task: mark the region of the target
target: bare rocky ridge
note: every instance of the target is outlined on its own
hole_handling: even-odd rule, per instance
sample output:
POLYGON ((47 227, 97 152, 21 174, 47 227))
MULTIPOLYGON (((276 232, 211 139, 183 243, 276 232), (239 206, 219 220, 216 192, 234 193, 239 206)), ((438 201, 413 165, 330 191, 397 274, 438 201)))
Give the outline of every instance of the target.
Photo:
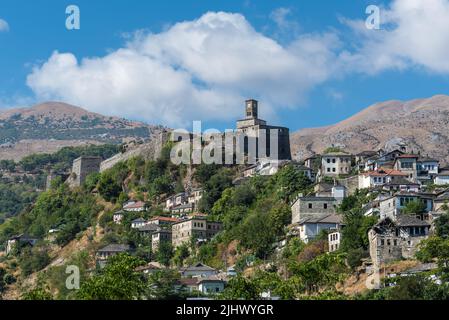
POLYGON ((121 143, 136 140, 144 142, 150 140, 160 132, 161 126, 152 126, 142 122, 132 121, 116 117, 108 117, 82 109, 82 108, 59 102, 46 102, 30 108, 13 109, 0 112, 0 160, 5 159, 19 160, 25 156, 35 153, 52 153, 66 146, 80 146, 88 144, 121 143))
POLYGON ((449 96, 438 95, 427 99, 419 99, 405 102, 395 100, 374 104, 353 116, 341 122, 331 126, 319 128, 305 129, 293 133, 291 138, 292 154, 295 159, 303 159, 315 153, 320 153, 330 146, 339 146, 352 153, 356 153, 366 150, 376 150, 382 148, 388 148, 404 141, 408 146, 409 150, 440 159, 447 164, 449 163, 449 96))
MULTIPOLYGON (((439 95, 426 99, 420 99, 404 102, 395 100, 375 104, 351 117, 332 126, 303 129, 291 135, 291 146, 293 158, 300 160, 315 153, 320 153, 330 146, 339 146, 352 153, 391 147, 400 142, 405 142, 411 150, 440 159, 449 165, 449 96, 439 95)), ((20 160, 24 156, 35 153, 52 153, 65 146, 77 146, 89 144, 112 143, 121 143, 133 140, 141 140, 145 142, 156 139, 161 131, 162 127, 114 117, 109 117, 87 111, 81 108, 58 102, 48 102, 30 108, 6 110, 0 113, 0 159, 20 160)), ((142 147, 127 153, 143 152, 148 149, 154 154, 154 147, 145 143, 142 147)))

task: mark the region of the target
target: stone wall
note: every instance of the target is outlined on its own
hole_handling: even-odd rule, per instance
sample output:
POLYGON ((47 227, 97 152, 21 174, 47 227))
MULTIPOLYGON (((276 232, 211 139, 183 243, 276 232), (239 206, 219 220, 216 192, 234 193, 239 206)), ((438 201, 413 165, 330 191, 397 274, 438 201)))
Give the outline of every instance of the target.
POLYGON ((119 162, 126 161, 134 157, 140 156, 147 160, 155 160, 159 158, 161 154, 162 149, 166 142, 169 141, 170 132, 166 131, 159 133, 152 136, 149 142, 131 148, 123 153, 119 153, 108 159, 102 162, 100 166, 100 172, 104 172, 106 170, 111 168, 119 162))

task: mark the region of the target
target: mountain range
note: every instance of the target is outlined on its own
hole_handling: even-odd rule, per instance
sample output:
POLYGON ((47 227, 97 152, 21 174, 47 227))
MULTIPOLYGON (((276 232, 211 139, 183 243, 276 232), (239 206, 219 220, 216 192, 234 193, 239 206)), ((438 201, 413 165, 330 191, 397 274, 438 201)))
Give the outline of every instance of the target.
MULTIPOLYGON (((374 104, 351 117, 334 125, 317 128, 305 128, 291 134, 291 148, 294 159, 300 160, 317 153, 321 153, 330 146, 339 147, 351 153, 356 153, 367 150, 390 149, 401 143, 405 143, 410 152, 419 152, 424 155, 437 158, 448 164, 449 160, 449 96, 439 95, 430 98, 407 101, 393 100, 374 104)), ((133 140, 149 140, 163 128, 136 121, 132 121, 116 117, 110 117, 87 111, 82 108, 59 102, 46 102, 30 108, 12 109, 0 112, 0 159, 11 159, 18 160, 27 155, 34 153, 49 153, 54 152, 65 146, 76 146, 88 144, 121 143, 133 140)))
POLYGON ((392 149, 400 143, 406 143, 409 152, 420 153, 425 156, 437 158, 446 164, 449 164, 449 96, 443 95, 438 95, 430 98, 407 101, 393 100, 374 104, 351 117, 334 125, 317 128, 303 129, 292 134, 291 138, 292 152, 295 159, 303 159, 315 153, 321 153, 327 148, 331 146, 339 147, 351 153, 356 153, 367 150, 392 149))
POLYGON ((0 113, 0 159, 8 159, 19 160, 23 157, 35 153, 52 153, 66 146, 77 146, 89 144, 120 143, 136 140, 147 140, 163 127, 149 125, 142 122, 132 121, 116 117, 110 117, 91 112, 79 107, 59 102, 47 102, 29 108, 11 109, 0 113))

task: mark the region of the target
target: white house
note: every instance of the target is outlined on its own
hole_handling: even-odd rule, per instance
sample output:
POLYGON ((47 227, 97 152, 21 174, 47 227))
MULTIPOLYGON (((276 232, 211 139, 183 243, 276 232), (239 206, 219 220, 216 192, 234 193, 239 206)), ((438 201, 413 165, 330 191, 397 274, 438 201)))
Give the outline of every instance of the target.
POLYGON ((391 219, 395 220, 400 213, 403 208, 410 202, 415 201, 422 201, 425 205, 425 211, 429 212, 433 210, 433 199, 431 196, 423 194, 410 192, 400 192, 395 195, 387 198, 380 201, 379 205, 380 219, 384 219, 388 217, 391 219))
POLYGON ((305 243, 307 243, 315 238, 324 230, 339 230, 341 226, 342 222, 342 216, 335 214, 326 214, 324 215, 314 216, 310 216, 305 218, 300 221, 298 225, 299 229, 299 238, 305 243))
POLYGON ((427 158, 419 158, 418 163, 418 169, 419 171, 423 171, 429 175, 434 175, 438 174, 439 166, 439 161, 435 159, 427 158))
POLYGON ((196 207, 202 198, 204 192, 202 188, 194 188, 196 189, 192 189, 188 196, 188 203, 193 204, 194 204, 196 207))
POLYGON ((180 271, 182 277, 207 277, 214 276, 218 274, 218 270, 208 266, 201 263, 197 263, 197 264, 187 267, 181 268, 180 271))
POLYGON ((333 230, 328 234, 329 252, 334 252, 338 250, 340 246, 342 233, 338 230, 333 230))
POLYGON ((322 176, 331 176, 346 175, 351 173, 352 165, 352 155, 348 154, 344 152, 332 152, 334 153, 329 153, 322 156, 322 160, 321 173, 322 176))
POLYGON ((114 213, 113 218, 114 223, 118 224, 122 224, 121 223, 124 217, 124 213, 123 211, 119 211, 114 213))
POLYGON ((129 212, 142 212, 146 210, 146 204, 142 201, 130 201, 123 205, 123 210, 129 212))
POLYGON ((359 182, 359 189, 372 188, 382 186, 394 182, 400 178, 407 178, 409 175, 398 170, 381 168, 374 171, 370 171, 359 174, 358 178, 359 182))
POLYGON ((214 275, 215 276, 204 277, 206 278, 200 278, 198 282, 198 291, 206 295, 213 294, 217 294, 223 291, 224 291, 226 285, 226 281, 214 275))
POLYGON ((138 218, 134 220, 131 223, 131 228, 136 229, 138 229, 146 225, 146 220, 142 218, 138 218))
POLYGON ((449 185, 449 169, 442 169, 435 178, 434 181, 435 184, 438 185, 449 185))

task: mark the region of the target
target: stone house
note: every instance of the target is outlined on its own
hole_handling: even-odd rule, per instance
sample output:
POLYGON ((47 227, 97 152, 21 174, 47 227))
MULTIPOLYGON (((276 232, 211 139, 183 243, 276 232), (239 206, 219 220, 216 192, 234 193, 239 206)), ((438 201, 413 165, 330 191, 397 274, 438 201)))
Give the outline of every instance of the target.
POLYGON ((161 227, 166 226, 170 226, 175 223, 179 222, 180 220, 176 218, 160 216, 156 216, 147 221, 147 225, 148 224, 159 226, 161 227))
POLYGON ((380 168, 380 169, 374 171, 370 171, 361 173, 358 177, 359 183, 359 189, 372 188, 378 187, 398 181, 401 178, 408 178, 408 174, 402 172, 398 170, 380 168))
POLYGON ((443 193, 439 194, 434 200, 434 210, 438 212, 442 212, 446 211, 446 208, 449 207, 449 190, 443 193))
POLYGON ((209 240, 213 238, 216 234, 220 232, 222 228, 222 224, 219 222, 211 222, 206 220, 208 219, 204 216, 192 216, 192 217, 174 224, 173 223, 172 230, 172 243, 175 248, 185 243, 189 243, 193 237, 197 242, 204 242, 209 240))
POLYGON ((300 195, 293 203, 291 206, 292 212, 292 224, 297 224, 303 219, 307 217, 316 216, 326 214, 333 214, 336 212, 337 200, 333 197, 324 197, 308 196, 304 197, 300 195))
POLYGON ((387 152, 380 150, 378 151, 378 155, 373 156, 365 160, 365 166, 363 171, 373 171, 383 167, 385 168, 390 166, 392 167, 396 158, 400 156, 405 154, 406 147, 401 149, 397 149, 387 152))
POLYGON ((146 220, 142 218, 138 218, 134 220, 131 223, 131 228, 136 229, 140 228, 146 225, 146 220))
POLYGON ((413 192, 418 193, 421 189, 421 185, 418 183, 412 182, 407 179, 403 177, 399 177, 382 186, 382 189, 386 191, 403 192, 413 192))
POLYGON ((408 179, 414 182, 418 181, 417 180, 418 174, 418 163, 419 155, 411 154, 405 154, 398 156, 395 160, 394 165, 394 169, 402 172, 407 174, 408 175, 408 179))
POLYGON ((171 243, 172 241, 172 231, 168 229, 160 228, 157 229, 157 230, 152 233, 152 252, 154 253, 158 250, 161 243, 171 243))
POLYGON ((191 266, 185 267, 180 268, 179 272, 183 278, 194 277, 207 277, 214 276, 218 275, 219 271, 219 270, 213 268, 202 263, 198 263, 196 264, 191 266))
POLYGON ((320 169, 321 165, 321 156, 319 155, 313 155, 315 156, 311 156, 305 159, 304 160, 304 166, 310 169, 315 172, 316 172, 320 169))
POLYGON ((198 291, 206 295, 213 294, 217 294, 223 292, 225 288, 227 282, 219 277, 215 276, 208 276, 210 277, 200 278, 198 280, 198 291))
POLYGON ((142 226, 137 228, 140 234, 147 237, 151 237, 152 234, 158 230, 158 226, 153 224, 149 224, 145 223, 146 224, 142 226))
POLYGON ((195 208, 197 208, 200 201, 201 201, 204 191, 202 188, 195 188, 191 190, 188 195, 188 203, 193 204, 195 208))
POLYGON ((434 184, 439 185, 449 185, 449 168, 447 168, 439 170, 439 173, 435 176, 434 180, 434 184))
POLYGON ((364 171, 365 169, 365 164, 368 159, 370 159, 379 155, 380 154, 376 151, 369 150, 367 151, 363 151, 355 155, 355 162, 358 167, 359 171, 364 171))
POLYGON ((402 209, 410 202, 415 201, 422 201, 425 205, 425 211, 429 212, 433 210, 433 200, 435 196, 430 194, 419 193, 407 192, 399 192, 394 195, 383 199, 379 201, 379 211, 381 220, 388 217, 394 220, 400 214, 402 209))
POLYGON ((368 232, 370 256, 373 263, 378 266, 394 261, 404 259, 410 259, 414 257, 419 243, 423 240, 428 238, 430 227, 429 223, 408 215, 401 215, 395 221, 387 217, 379 222, 368 232))
POLYGON ((141 212, 146 211, 146 206, 145 202, 141 201, 130 201, 123 205, 123 210, 129 212, 141 212))
POLYGON ((307 243, 319 236, 322 231, 340 230, 342 223, 342 216, 335 214, 322 214, 320 215, 307 217, 300 220, 296 228, 299 232, 299 238, 305 243, 307 243))
POLYGON ((341 175, 347 175, 351 173, 352 167, 352 160, 353 156, 347 153, 343 152, 335 152, 322 155, 321 176, 325 176, 334 177, 341 175))
POLYGON ((166 211, 170 211, 174 208, 183 205, 188 204, 188 195, 186 192, 182 192, 172 196, 166 199, 165 209, 166 211))
POLYGON ((179 205, 171 208, 170 211, 171 214, 177 216, 181 216, 186 214, 193 213, 195 207, 193 203, 184 203, 186 204, 179 205))
POLYGON ((132 250, 131 249, 129 245, 119 244, 110 244, 106 246, 97 251, 96 256, 96 260, 100 267, 104 267, 106 264, 108 259, 113 256, 122 253, 130 252, 132 250))
POLYGON ((159 262, 151 262, 147 264, 148 265, 137 267, 135 271, 140 272, 144 274, 151 274, 165 269, 164 265, 163 267, 159 262))

